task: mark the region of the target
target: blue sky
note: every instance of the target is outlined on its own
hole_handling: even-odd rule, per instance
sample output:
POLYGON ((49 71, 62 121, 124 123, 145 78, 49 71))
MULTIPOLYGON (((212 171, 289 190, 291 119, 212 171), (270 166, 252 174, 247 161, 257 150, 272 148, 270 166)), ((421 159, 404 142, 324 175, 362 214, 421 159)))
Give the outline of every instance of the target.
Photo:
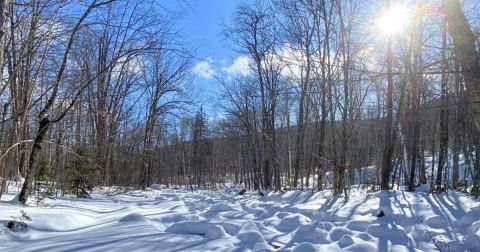
POLYGON ((238 4, 242 2, 241 0, 187 0, 186 4, 182 4, 185 8, 186 15, 184 17, 183 23, 186 33, 189 38, 198 48, 197 52, 199 57, 204 58, 210 57, 215 58, 222 58, 232 56, 232 49, 226 44, 228 43, 221 34, 223 30, 223 23, 228 23, 238 4))
POLYGON ((222 88, 218 82, 213 78, 214 74, 222 72, 235 72, 234 67, 238 65, 239 60, 237 58, 242 56, 237 54, 232 45, 223 36, 224 25, 229 23, 235 10, 238 5, 247 0, 173 0, 163 3, 165 8, 176 11, 180 11, 182 19, 181 24, 189 46, 195 49, 197 59, 194 60, 193 66, 193 88, 205 102, 203 105, 207 111, 216 106, 216 97, 215 93, 220 92, 222 88), (236 59, 237 64, 234 63, 236 59))

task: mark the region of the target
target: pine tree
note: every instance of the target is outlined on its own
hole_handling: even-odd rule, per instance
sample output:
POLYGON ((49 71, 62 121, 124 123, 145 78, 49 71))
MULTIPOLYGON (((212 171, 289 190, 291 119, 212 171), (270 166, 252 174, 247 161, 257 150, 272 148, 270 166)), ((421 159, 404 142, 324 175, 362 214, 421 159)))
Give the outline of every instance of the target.
POLYGON ((199 111, 196 112, 194 124, 192 131, 192 140, 193 150, 191 162, 191 167, 192 165, 196 186, 204 185, 205 187, 206 177, 208 174, 208 164, 209 158, 212 154, 212 147, 211 142, 208 137, 207 119, 202 106, 199 111))

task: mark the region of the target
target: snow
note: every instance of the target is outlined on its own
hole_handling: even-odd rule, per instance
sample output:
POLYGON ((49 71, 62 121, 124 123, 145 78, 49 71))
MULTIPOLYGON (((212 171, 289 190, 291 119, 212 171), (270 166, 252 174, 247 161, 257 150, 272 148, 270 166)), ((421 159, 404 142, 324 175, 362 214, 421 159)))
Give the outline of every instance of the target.
POLYGON ((283 194, 271 192, 262 197, 251 191, 240 197, 236 191, 170 189, 160 185, 156 185, 146 191, 128 191, 109 197, 104 190, 93 191, 91 199, 79 199, 72 197, 46 198, 38 208, 33 200, 30 206, 21 206, 14 201, 19 188, 11 185, 8 192, 0 201, 0 251, 277 251, 465 251, 476 251, 480 245, 480 202, 466 194, 455 192, 434 196, 420 192, 386 191, 370 193, 361 189, 352 189, 348 202, 342 197, 333 197, 328 190, 316 193, 304 191, 289 191, 283 194), (18 216, 23 209, 32 219, 27 230, 14 232, 4 227, 12 216, 18 216), (380 218, 376 217, 381 209, 386 215, 380 218))

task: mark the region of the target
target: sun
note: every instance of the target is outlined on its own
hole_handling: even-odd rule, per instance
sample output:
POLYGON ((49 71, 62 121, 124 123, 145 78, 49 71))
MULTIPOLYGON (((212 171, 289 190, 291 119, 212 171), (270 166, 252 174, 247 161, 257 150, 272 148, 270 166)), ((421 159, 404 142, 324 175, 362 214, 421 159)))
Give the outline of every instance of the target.
POLYGON ((378 28, 379 28, 381 33, 386 35, 390 35, 395 34, 401 32, 404 28, 407 21, 407 11, 405 7, 399 6, 395 6, 385 10, 381 13, 377 21, 378 28))

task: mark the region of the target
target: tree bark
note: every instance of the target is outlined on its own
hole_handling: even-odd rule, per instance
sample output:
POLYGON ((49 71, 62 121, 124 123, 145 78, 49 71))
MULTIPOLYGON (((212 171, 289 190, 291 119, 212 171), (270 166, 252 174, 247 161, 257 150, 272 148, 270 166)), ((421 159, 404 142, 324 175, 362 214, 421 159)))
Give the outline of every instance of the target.
MULTIPOLYGON (((472 118, 474 125, 474 145, 478 146, 480 141, 479 139, 480 135, 480 58, 478 53, 476 50, 476 38, 461 8, 460 0, 442 0, 445 21, 448 25, 448 30, 453 40, 454 50, 456 57, 460 63, 467 88, 468 98, 470 105, 471 113, 470 118, 472 118)), ((478 169, 475 174, 474 183, 474 192, 477 196, 480 182, 480 172, 478 169)))
MULTIPOLYGON (((381 190, 388 190, 389 188, 390 175, 392 170, 392 157, 394 146, 392 139, 393 113, 393 75, 392 68, 393 60, 392 43, 392 39, 390 35, 387 40, 387 85, 386 104, 386 108, 387 112, 385 119, 385 123, 384 130, 385 128, 384 141, 384 147, 382 163, 381 178, 381 190)), ((387 8, 391 7, 390 6, 390 1, 387 1, 387 8)))
MULTIPOLYGON (((448 161, 448 115, 447 80, 448 82, 446 73, 447 69, 447 65, 446 48, 447 44, 446 25, 445 21, 442 28, 442 60, 441 93, 440 99, 441 103, 440 118, 439 122, 440 126, 440 146, 438 164, 437 170, 436 185, 436 189, 439 190, 442 186, 442 181, 445 165, 448 161)), ((443 182, 446 183, 446 181, 443 182)))

